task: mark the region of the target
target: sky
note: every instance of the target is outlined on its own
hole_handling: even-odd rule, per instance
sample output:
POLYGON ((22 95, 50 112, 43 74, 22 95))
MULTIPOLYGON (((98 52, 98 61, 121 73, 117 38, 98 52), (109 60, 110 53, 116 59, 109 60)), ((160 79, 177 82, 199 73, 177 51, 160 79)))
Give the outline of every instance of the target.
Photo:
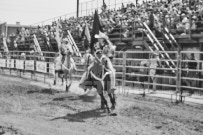
MULTIPOLYGON (((16 22, 20 22, 20 23, 25 25, 29 25, 45 20, 59 16, 69 13, 76 12, 76 5, 77 1, 75 0, 0 0, 0 22, 6 22, 9 24, 15 24, 16 22)), ((80 2, 84 2, 89 0, 80 0, 80 2)), ((76 13, 72 14, 68 14, 74 16, 76 13)))
MULTIPOLYGON (((58 17, 67 14, 67 15, 62 17, 63 20, 63 18, 67 18, 72 16, 76 16, 76 6, 77 0, 0 0, 0 23, 6 22, 9 24, 16 24, 16 22, 20 22, 20 24, 25 25, 44 25, 53 21, 55 17, 58 17), (50 21, 45 21, 45 20, 49 20, 50 21)), ((95 8, 103 3, 103 0, 79 0, 81 1, 79 2, 84 4, 80 4, 80 10, 84 11, 79 13, 80 16, 94 12, 95 11, 90 8, 95 8)), ((115 5, 115 3, 129 2, 131 0, 105 0, 106 6, 111 5, 113 8, 115 5)))

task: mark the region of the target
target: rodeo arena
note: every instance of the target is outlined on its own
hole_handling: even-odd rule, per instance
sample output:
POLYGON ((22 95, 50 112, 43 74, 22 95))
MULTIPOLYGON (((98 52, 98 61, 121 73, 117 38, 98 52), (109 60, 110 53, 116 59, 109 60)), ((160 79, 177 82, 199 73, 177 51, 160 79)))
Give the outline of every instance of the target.
POLYGON ((69 9, 69 3, 76 3, 75 13, 70 13, 53 18, 27 25, 22 25, 19 21, 14 24, 10 24, 0 18, 0 135, 203 135, 203 0, 96 0, 84 1, 80 0, 72 1, 68 1, 65 3, 69 9))

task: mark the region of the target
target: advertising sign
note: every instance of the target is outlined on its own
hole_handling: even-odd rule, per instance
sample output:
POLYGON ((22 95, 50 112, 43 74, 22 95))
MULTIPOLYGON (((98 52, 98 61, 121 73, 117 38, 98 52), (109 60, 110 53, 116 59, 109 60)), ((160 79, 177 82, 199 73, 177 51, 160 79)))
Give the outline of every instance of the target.
POLYGON ((54 63, 49 63, 49 73, 54 75, 55 73, 55 68, 54 63))
POLYGON ((34 70, 34 60, 26 60, 25 63, 25 69, 28 70, 34 70))
POLYGON ((36 64, 36 71, 46 73, 47 71, 47 63, 45 62, 37 61, 36 64))
POLYGON ((0 59, 0 67, 6 67, 6 60, 4 59, 0 59))
POLYGON ((19 69, 24 69, 24 60, 16 60, 16 68, 19 69))

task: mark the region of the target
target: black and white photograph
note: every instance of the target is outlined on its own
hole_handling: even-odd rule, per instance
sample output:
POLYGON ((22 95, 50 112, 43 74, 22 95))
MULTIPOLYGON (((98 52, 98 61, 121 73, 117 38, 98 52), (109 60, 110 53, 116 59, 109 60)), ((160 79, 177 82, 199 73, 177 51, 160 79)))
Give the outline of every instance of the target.
POLYGON ((203 135, 203 0, 57 0, 0 0, 0 135, 203 135))

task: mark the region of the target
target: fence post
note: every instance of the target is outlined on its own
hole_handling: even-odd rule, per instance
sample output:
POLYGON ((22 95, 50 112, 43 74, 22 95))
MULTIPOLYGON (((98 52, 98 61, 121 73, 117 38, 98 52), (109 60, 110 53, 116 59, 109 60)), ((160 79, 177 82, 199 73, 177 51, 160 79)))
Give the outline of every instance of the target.
POLYGON ((123 93, 125 91, 125 87, 126 75, 126 52, 123 52, 123 65, 122 72, 123 70, 122 79, 122 87, 123 93))
MULTIPOLYGON (((148 73, 148 85, 147 83, 148 92, 149 92, 151 84, 150 79, 151 81, 150 70, 151 69, 149 65, 147 69, 148 73)), ((149 53, 148 60, 152 59, 150 58, 151 54, 152 53, 149 53)), ((151 62, 150 63, 151 65, 151 62)))
POLYGON ((177 79, 176 90, 176 94, 179 93, 180 93, 180 100, 182 103, 182 97, 181 84, 181 52, 179 49, 177 52, 177 79))

